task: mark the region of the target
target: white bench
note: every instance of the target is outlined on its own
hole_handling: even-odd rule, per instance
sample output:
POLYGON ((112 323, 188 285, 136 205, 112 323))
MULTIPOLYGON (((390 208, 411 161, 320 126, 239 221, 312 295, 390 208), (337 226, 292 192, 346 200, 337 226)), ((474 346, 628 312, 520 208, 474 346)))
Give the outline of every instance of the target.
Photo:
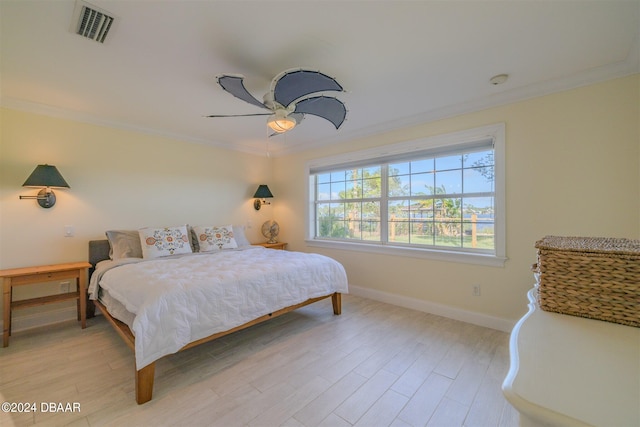
POLYGON ((529 292, 529 311, 516 325, 511 333, 510 350, 510 368, 502 387, 505 397, 520 413, 520 426, 572 426, 635 427, 640 426, 640 328, 543 311, 537 306, 534 289, 529 292))

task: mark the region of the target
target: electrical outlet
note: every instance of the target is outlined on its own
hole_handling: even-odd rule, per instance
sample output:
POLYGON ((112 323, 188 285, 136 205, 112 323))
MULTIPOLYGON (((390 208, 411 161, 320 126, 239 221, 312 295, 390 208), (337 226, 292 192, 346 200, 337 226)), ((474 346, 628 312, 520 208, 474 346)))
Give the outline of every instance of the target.
POLYGON ((70 291, 70 282, 66 281, 67 282, 60 282, 60 292, 63 293, 69 293, 70 291))
POLYGON ((481 296, 481 286, 479 284, 475 284, 474 286, 473 284, 473 296, 481 296))

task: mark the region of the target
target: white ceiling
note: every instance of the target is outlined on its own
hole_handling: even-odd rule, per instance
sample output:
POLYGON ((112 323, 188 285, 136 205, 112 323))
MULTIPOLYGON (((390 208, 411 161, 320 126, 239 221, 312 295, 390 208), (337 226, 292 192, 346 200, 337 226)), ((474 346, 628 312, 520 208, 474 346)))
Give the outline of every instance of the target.
POLYGON ((344 143, 351 139, 639 72, 640 1, 364 1, 207 1, 93 0, 89 3, 116 15, 116 21, 103 45, 70 32, 75 0, 0 0, 1 29, 0 100, 3 106, 140 131, 244 151, 280 155, 326 144, 344 143), (267 139, 266 117, 202 118, 207 114, 235 114, 263 112, 218 88, 215 76, 224 73, 243 74, 247 89, 259 100, 268 89, 272 78, 282 70, 301 67, 315 69, 335 77, 348 92, 336 94, 348 107, 347 120, 338 131, 327 121, 310 115, 293 131, 267 139), (490 77, 507 72, 510 79, 503 85, 491 86, 490 77))

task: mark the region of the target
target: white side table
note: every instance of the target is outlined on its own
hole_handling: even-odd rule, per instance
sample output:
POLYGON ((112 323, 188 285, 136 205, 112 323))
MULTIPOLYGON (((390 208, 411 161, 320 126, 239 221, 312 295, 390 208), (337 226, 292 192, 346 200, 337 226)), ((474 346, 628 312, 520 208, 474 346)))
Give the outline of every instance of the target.
POLYGON ((505 397, 520 413, 520 426, 640 426, 640 328, 543 311, 537 306, 534 289, 528 293, 529 301, 529 311, 516 325, 512 331, 510 345, 510 369, 502 387, 505 397))

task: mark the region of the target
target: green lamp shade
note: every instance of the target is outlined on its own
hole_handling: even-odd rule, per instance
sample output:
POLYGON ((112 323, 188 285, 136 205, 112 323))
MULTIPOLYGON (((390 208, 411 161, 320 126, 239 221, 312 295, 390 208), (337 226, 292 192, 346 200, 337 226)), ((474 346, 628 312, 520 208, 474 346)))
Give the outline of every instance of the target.
POLYGON ((253 197, 262 199, 265 198, 273 198, 273 196, 269 189, 267 185, 259 185, 259 186, 253 197))
POLYGON ((59 172, 55 166, 44 164, 46 165, 38 165, 24 183, 23 186, 28 187, 56 187, 71 188, 59 172))

